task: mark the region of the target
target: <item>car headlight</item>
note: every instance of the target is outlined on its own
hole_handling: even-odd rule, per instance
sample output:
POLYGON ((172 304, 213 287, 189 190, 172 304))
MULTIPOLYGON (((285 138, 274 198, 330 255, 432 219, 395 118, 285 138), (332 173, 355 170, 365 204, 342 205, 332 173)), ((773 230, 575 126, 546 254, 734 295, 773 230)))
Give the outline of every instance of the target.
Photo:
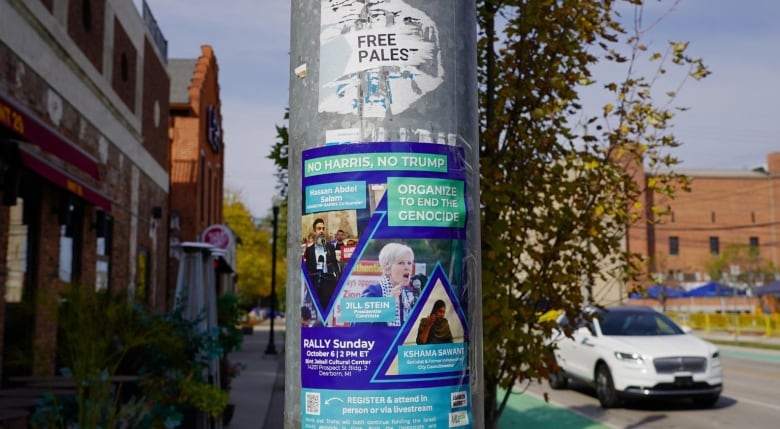
POLYGON ((644 356, 637 353, 633 353, 615 352, 615 357, 620 361, 626 361, 640 364, 644 363, 644 356))
POLYGON ((711 363, 712 367, 719 367, 721 366, 720 355, 719 351, 716 351, 712 353, 711 358, 711 363))

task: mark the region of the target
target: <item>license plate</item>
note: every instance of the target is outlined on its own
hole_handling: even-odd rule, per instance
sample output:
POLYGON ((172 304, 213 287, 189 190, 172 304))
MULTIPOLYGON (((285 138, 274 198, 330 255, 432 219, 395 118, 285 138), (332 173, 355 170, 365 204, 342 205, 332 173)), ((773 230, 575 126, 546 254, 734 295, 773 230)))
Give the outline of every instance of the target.
POLYGON ((674 382, 676 386, 681 386, 685 387, 693 385, 693 377, 691 376, 677 376, 679 377, 675 377, 675 381, 674 382))

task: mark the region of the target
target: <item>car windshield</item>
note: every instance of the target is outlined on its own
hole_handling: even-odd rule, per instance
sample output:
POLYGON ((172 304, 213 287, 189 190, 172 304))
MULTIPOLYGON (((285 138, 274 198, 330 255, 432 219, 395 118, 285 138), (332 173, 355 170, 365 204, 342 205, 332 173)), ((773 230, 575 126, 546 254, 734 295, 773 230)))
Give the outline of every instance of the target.
POLYGON ((600 311, 598 316, 600 328, 603 335, 625 336, 645 336, 668 335, 679 335, 684 334, 681 328, 665 315, 661 313, 653 311, 633 311, 629 310, 613 311, 600 311))

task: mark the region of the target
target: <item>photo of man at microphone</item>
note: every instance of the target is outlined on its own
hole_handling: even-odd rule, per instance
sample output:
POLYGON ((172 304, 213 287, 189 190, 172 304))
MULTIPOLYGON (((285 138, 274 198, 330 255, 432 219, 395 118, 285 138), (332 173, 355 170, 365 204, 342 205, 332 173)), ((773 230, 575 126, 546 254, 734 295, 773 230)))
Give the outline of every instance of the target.
POLYGON ((337 256, 335 247, 327 239, 325 222, 321 217, 314 220, 312 227, 315 235, 314 242, 307 247, 304 252, 304 257, 307 269, 310 279, 313 283, 318 301, 325 314, 327 308, 334 293, 341 274, 341 270, 337 256))

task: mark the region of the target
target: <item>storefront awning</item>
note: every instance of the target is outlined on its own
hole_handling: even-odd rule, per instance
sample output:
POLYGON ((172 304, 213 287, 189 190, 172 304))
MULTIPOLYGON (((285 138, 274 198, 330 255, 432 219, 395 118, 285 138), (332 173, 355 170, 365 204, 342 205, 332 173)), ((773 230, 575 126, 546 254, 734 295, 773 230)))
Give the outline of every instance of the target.
POLYGON ((96 159, 45 123, 39 120, 22 106, 6 95, 0 93, 0 126, 15 134, 24 140, 36 144, 46 151, 54 155, 85 172, 95 179, 99 179, 98 163, 96 159))
POLYGON ((37 154, 31 151, 22 144, 19 144, 19 155, 22 165, 56 185, 74 194, 88 202, 96 206, 101 208, 107 212, 111 212, 111 201, 107 196, 85 184, 69 173, 54 165, 37 154))
POLYGON ((214 266, 216 273, 221 274, 230 274, 234 273, 234 271, 230 264, 226 260, 223 256, 218 256, 214 261, 214 266))

